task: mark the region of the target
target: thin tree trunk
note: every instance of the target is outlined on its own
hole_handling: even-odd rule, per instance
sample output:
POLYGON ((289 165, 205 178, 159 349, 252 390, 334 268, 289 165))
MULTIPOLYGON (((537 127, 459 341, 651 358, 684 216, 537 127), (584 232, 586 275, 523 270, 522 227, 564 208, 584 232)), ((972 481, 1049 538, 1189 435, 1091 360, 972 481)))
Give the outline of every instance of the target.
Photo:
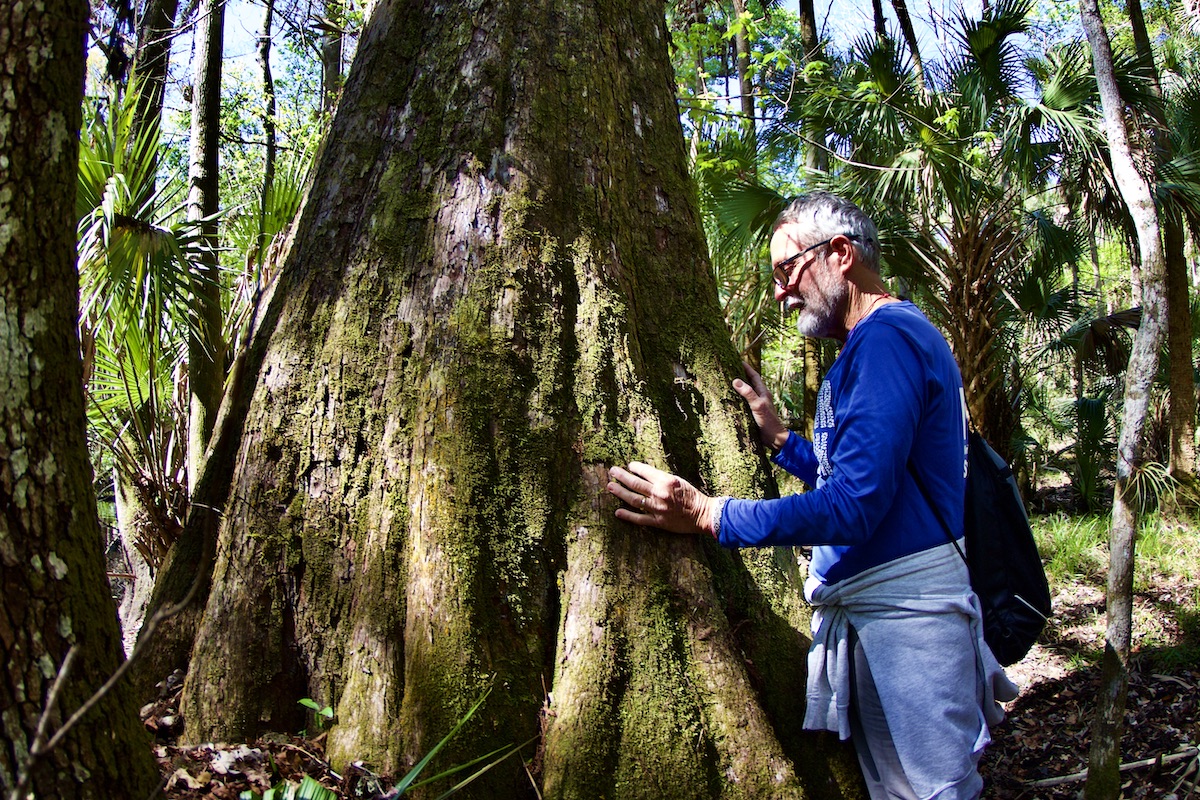
POLYGON ((0 781, 5 797, 76 798, 148 797, 157 783, 157 770, 126 686, 118 685, 50 750, 46 742, 103 684, 123 661, 120 634, 106 576, 102 542, 86 442, 82 370, 78 332, 78 278, 75 268, 75 197, 88 5, 80 0, 46 0, 38 3, 8 4, 0 14, 6 57, 0 70, 5 99, 0 105, 0 317, 0 573, 0 663, 5 664, 0 682, 0 781))
MULTIPOLYGON (((172 43, 174 39, 178 0, 147 0, 137 27, 137 47, 133 58, 130 84, 136 98, 131 133, 127 146, 131 152, 144 136, 159 136, 172 43)), ((132 578, 118 610, 127 655, 131 650, 143 621, 147 601, 153 589, 153 567, 134 544, 145 531, 145 521, 152 517, 132 485, 132 476, 121 474, 119 470, 113 473, 114 489, 117 499, 117 527, 132 578)), ((150 178, 137 184, 142 194, 135 200, 135 208, 154 196, 157 184, 152 166, 150 178)), ((150 151, 153 166, 157 164, 157 140, 150 151)))
POLYGON ((270 198, 272 190, 275 171, 277 143, 276 138, 276 103, 275 86, 271 70, 270 59, 274 5, 274 0, 266 0, 263 29, 258 41, 258 59, 262 70, 263 90, 263 123, 265 146, 262 193, 259 218, 259 229, 256 253, 256 267, 260 267, 266 256, 267 243, 265 231, 270 198))
MULTIPOLYGON (((809 139, 804 148, 805 167, 811 173, 825 173, 828 169, 828 153, 825 147, 827 131, 821 121, 816 118, 804 119, 804 135, 809 139)), ((801 44, 804 51, 806 64, 816 61, 825 61, 826 55, 817 32, 814 0, 799 0, 799 25, 801 44)))
POLYGON ((1194 491, 1196 487, 1196 448, 1195 443, 1197 410, 1192 341, 1193 336, 1183 222, 1179 209, 1165 207, 1163 217, 1166 270, 1167 337, 1170 371, 1170 473, 1177 480, 1194 491))
MULTIPOLYGON (((1169 466, 1172 476, 1193 490, 1196 479, 1196 397, 1192 345, 1192 326, 1184 232, 1182 213, 1167 202, 1162 209, 1163 244, 1166 263, 1167 339, 1169 362, 1169 395, 1170 445, 1169 466)), ((1139 0, 1134 0, 1127 5, 1136 50, 1143 67, 1151 78, 1152 90, 1160 102, 1164 100, 1160 78, 1139 0)), ((1173 157, 1173 147, 1168 133, 1164 107, 1160 104, 1152 106, 1155 125, 1156 162, 1160 167, 1173 157)))
MULTIPOLYGON (((245 739, 259 730, 303 725, 296 699, 309 696, 337 710, 327 749, 336 764, 358 759, 390 772, 426 753, 465 711, 491 672, 502 686, 445 755, 450 763, 541 734, 535 780, 546 797, 854 797, 860 778, 845 748, 800 735, 805 640, 794 560, 784 551, 725 552, 710 541, 652 533, 616 522, 605 487, 607 466, 636 457, 673 468, 714 491, 756 494, 767 484, 760 459, 747 458, 749 417, 728 382, 741 372, 718 306, 685 160, 661 7, 630 1, 598 12, 588 3, 497 4, 476 3, 442 12, 411 3, 381 3, 367 26, 262 334, 263 349, 247 360, 248 411, 220 534, 211 591, 197 635, 182 705, 189 740, 245 739)), ((477 797, 533 796, 525 769, 515 764, 491 771, 471 791, 477 797)))
MULTIPOLYGON (((736 56, 736 64, 740 94, 740 107, 744 122, 744 131, 748 142, 755 142, 756 131, 754 86, 750 74, 751 63, 749 41, 745 30, 740 25, 734 37, 736 56)), ((746 12, 745 0, 733 0, 735 12, 740 20, 746 12)))
MULTIPOLYGON (((753 175, 757 175, 757 129, 755 115, 755 99, 753 82, 750 75, 751 62, 749 41, 745 30, 739 28, 734 38, 738 81, 741 95, 740 103, 743 120, 743 133, 752 157, 749 165, 753 175)), ((748 346, 745 356, 746 360, 756 371, 761 369, 762 357, 762 329, 760 320, 756 317, 748 333, 748 346)), ((746 12, 745 0, 734 0, 735 12, 740 19, 746 12)), ((746 265, 753 269, 754 253, 746 253, 744 257, 750 262, 746 265)))
POLYGON ((1092 267, 1092 285, 1096 295, 1096 307, 1098 312, 1102 311, 1106 314, 1111 314, 1114 309, 1112 296, 1103 292, 1103 277, 1101 271, 1098 245, 1095 227, 1089 227, 1088 235, 1089 253, 1090 262, 1092 267))
POLYGON ((154 579, 150 563, 137 546, 139 536, 147 527, 148 517, 140 498, 127 479, 119 470, 113 470, 116 525, 128 572, 132 577, 128 579, 128 587, 118 607, 118 616, 122 633, 124 651, 127 656, 131 653, 145 618, 146 608, 153 589, 154 579))
POLYGON ((883 0, 872 0, 872 6, 874 25, 874 31, 877 39, 883 39, 886 35, 886 21, 883 6, 883 0))
MULTIPOLYGON (((703 114, 697 114, 694 120, 694 125, 690 143, 689 164, 694 165, 699 154, 700 145, 703 139, 703 114)), ((702 100, 708 96, 708 88, 704 78, 705 66, 703 53, 698 50, 695 55, 696 85, 695 89, 697 98, 702 100)))
POLYGON ((138 94, 132 140, 136 142, 138 134, 150 126, 158 126, 161 119, 171 48, 175 31, 175 19, 178 9, 178 0, 148 0, 137 29, 137 50, 133 59, 131 84, 138 94))
POLYGON ((325 0, 324 18, 322 28, 321 49, 322 85, 322 113, 331 116, 336 109, 342 86, 343 35, 344 21, 344 0, 325 0))
POLYGON ((1081 15, 1091 49, 1103 110, 1116 182, 1130 212, 1136 229, 1142 267, 1142 316, 1127 368, 1123 414, 1117 454, 1117 475, 1110 538, 1110 563, 1106 601, 1107 621, 1106 645, 1092 733, 1088 778, 1083 796, 1089 800, 1115 800, 1120 794, 1120 744, 1128 686, 1135 534, 1139 524, 1133 484, 1144 443, 1144 431, 1149 402, 1150 387, 1156 368, 1165 325, 1165 264, 1158 219, 1150 186, 1137 170, 1125 123, 1125 108, 1114 76, 1111 46, 1095 0, 1080 0, 1081 15))
POLYGON ((826 369, 836 356, 837 348, 833 342, 820 340, 805 336, 803 340, 804 380, 804 421, 803 434, 811 439, 814 430, 818 396, 826 369))
POLYGON ((899 26, 905 41, 910 51, 918 86, 922 91, 928 93, 929 89, 924 70, 923 62, 913 24, 905 0, 892 0, 892 5, 896 13, 899 26))
MULTIPOLYGON (((1084 420, 1082 412, 1082 402, 1085 390, 1083 360, 1082 354, 1077 351, 1072 354, 1071 373, 1071 384, 1075 407, 1075 423, 1077 448, 1084 440, 1084 420)), ((1073 260, 1071 265, 1072 287, 1072 299, 1076 306, 1080 306, 1080 274, 1078 262, 1073 260)), ((1081 460, 1077 451, 1075 468, 1077 487, 1083 488, 1085 484, 1081 460)), ((1088 490, 1084 490, 1084 499, 1090 505, 1092 493, 1088 490)), ((1068 208, 1074 207, 1069 204, 1068 208)))
POLYGON ((225 348, 222 329, 221 284, 218 262, 218 224, 214 217, 219 209, 219 145, 221 66, 223 51, 225 0, 201 0, 197 15, 197 24, 191 122, 188 210, 188 220, 201 221, 207 249, 198 273, 192 276, 192 296, 194 320, 190 326, 188 354, 189 402, 188 472, 189 488, 194 488, 220 403, 225 379, 225 348))

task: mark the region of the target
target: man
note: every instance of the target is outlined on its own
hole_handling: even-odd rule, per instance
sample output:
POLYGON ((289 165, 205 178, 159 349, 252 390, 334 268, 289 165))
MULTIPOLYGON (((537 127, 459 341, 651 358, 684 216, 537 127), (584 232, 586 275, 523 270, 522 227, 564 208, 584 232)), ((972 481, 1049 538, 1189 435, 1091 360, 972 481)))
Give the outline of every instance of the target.
POLYGON ((970 589, 966 568, 929 503, 936 503, 944 519, 961 537, 966 466, 966 413, 960 372, 943 337, 915 306, 890 296, 880 276, 878 238, 874 223, 853 203, 826 193, 813 193, 793 200, 777 219, 770 246, 777 300, 795 315, 802 334, 837 339, 843 347, 820 388, 812 443, 786 429, 759 375, 747 366, 748 383, 734 380, 734 388, 747 400, 774 462, 815 488, 811 492, 773 500, 711 499, 678 477, 638 462, 611 469, 608 490, 630 506, 616 511, 619 519, 682 533, 710 533, 726 547, 814 545, 806 596, 814 604, 813 643, 809 656, 806 728, 832 730, 853 740, 871 797, 952 800, 980 797, 982 782, 975 765, 989 739, 988 726, 1003 718, 996 699, 1009 700, 1016 694, 983 641, 978 601, 970 589), (931 501, 917 488, 912 472, 919 473, 931 501))

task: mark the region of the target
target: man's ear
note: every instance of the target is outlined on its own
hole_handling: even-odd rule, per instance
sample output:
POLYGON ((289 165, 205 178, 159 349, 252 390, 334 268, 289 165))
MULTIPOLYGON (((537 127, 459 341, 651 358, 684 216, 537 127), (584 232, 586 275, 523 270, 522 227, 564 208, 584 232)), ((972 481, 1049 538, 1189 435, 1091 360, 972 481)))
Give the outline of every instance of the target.
POLYGON ((851 240, 843 235, 838 235, 831 244, 832 253, 839 259, 838 266, 839 271, 844 277, 848 277, 850 272, 859 261, 859 253, 851 240))

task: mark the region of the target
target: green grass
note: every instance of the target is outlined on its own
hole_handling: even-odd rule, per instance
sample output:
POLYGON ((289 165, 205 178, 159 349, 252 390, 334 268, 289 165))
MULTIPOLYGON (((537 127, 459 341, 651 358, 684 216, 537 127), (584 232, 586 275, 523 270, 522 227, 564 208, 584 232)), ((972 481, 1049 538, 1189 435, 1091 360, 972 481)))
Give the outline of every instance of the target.
POLYGON ((1073 582, 1103 582, 1108 562, 1107 548, 1108 518, 1098 516, 1070 517, 1061 514, 1031 519, 1032 525, 1051 585, 1060 585, 1073 582))
MULTIPOLYGON (((1200 663, 1200 523, 1151 514, 1143 517, 1135 552, 1134 591, 1137 596, 1133 617, 1135 650, 1149 657, 1154 665, 1164 669, 1200 663)), ((1031 520, 1053 594, 1074 595, 1073 588, 1086 586, 1105 592, 1108 564, 1108 538, 1110 519, 1106 514, 1075 517, 1052 515, 1031 520)), ((1102 628, 1104 623, 1102 614, 1097 623, 1102 628)))
POLYGON ((1185 526, 1174 522, 1165 521, 1160 515, 1148 517, 1139 534, 1136 545, 1135 591, 1148 591, 1161 576, 1169 579, 1177 577, 1194 580, 1200 577, 1200 531, 1195 524, 1185 526))
MULTIPOLYGON (((1110 520, 1105 514, 1074 517, 1059 514, 1031 519, 1035 536, 1051 582, 1098 580, 1102 586, 1108 565, 1108 540, 1110 520)), ((1147 591, 1162 579, 1180 578, 1190 580, 1200 578, 1200 525, 1163 519, 1158 513, 1144 517, 1136 544, 1135 592, 1147 591)))

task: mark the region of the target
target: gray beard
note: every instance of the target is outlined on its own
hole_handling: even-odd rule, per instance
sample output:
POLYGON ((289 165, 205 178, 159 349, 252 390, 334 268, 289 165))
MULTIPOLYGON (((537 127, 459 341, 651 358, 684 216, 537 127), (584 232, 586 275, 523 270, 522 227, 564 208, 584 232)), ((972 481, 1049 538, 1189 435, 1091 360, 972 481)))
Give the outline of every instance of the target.
POLYGON ((822 338, 828 336, 839 308, 843 306, 848 296, 848 285, 831 270, 824 269, 814 273, 816 287, 812 295, 804 299, 804 303, 797 311, 796 327, 800 334, 810 337, 822 338))

